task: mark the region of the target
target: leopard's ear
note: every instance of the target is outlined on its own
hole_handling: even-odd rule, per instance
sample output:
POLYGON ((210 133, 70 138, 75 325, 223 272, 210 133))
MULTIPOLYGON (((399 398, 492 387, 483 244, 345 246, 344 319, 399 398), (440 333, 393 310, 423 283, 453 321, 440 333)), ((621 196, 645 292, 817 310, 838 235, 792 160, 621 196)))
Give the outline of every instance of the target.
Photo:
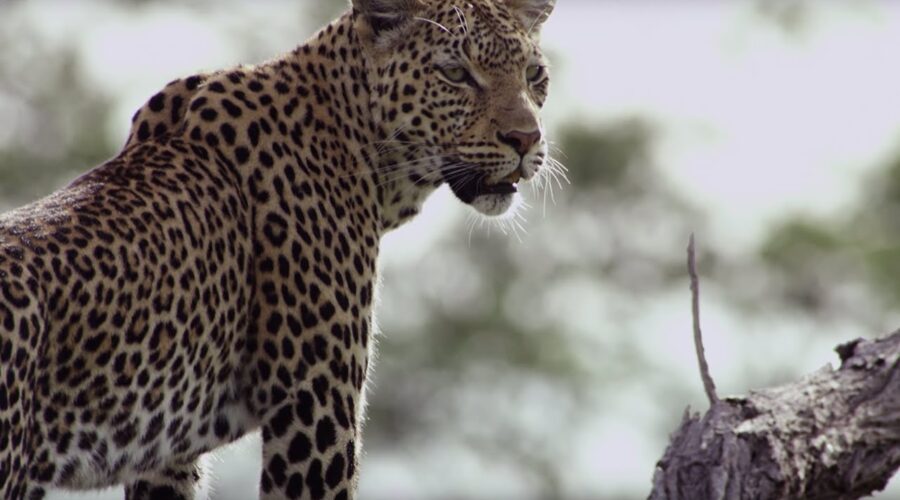
POLYGON ((414 17, 424 7, 420 0, 351 0, 352 8, 364 18, 373 35, 377 36, 383 32, 394 30, 405 24, 414 17))
POLYGON ((504 0, 511 11, 520 21, 527 31, 534 33, 539 32, 541 26, 550 16, 555 6, 556 0, 504 0))

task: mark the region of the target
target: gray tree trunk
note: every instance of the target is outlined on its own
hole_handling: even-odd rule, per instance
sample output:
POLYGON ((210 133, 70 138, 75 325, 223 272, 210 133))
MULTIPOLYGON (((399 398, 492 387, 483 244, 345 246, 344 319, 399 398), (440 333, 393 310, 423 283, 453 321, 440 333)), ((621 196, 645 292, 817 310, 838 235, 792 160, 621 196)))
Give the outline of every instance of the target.
POLYGON ((885 487, 900 465, 900 335, 899 331, 877 341, 857 340, 836 348, 842 361, 839 369, 824 368, 800 381, 779 387, 752 392, 747 397, 726 399, 716 402, 704 416, 686 414, 681 426, 672 436, 669 446, 656 468, 650 500, 827 499, 854 499, 866 496, 885 487))

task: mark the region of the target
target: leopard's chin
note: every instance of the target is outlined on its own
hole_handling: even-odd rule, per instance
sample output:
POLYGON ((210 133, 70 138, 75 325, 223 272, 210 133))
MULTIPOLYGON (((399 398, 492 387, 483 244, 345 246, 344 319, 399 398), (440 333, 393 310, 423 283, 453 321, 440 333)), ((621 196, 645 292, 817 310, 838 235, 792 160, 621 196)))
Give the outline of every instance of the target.
POLYGON ((505 193, 503 194, 486 194, 478 196, 471 202, 469 203, 475 210, 484 215, 494 217, 503 215, 510 210, 514 203, 516 194, 514 193, 505 193))

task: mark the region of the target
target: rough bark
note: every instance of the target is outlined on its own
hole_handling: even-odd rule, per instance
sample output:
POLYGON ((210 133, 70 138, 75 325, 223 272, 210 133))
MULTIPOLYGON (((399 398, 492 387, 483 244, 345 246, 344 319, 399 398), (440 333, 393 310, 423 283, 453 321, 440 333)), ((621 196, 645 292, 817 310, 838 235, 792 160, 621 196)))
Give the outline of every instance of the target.
POLYGON ((657 465, 650 500, 817 499, 852 499, 864 497, 884 488, 900 465, 900 335, 900 331, 876 341, 858 340, 837 347, 842 363, 838 370, 826 367, 798 382, 774 388, 751 392, 747 397, 726 399, 716 402, 704 416, 686 414, 681 426, 672 436, 669 447, 657 465))

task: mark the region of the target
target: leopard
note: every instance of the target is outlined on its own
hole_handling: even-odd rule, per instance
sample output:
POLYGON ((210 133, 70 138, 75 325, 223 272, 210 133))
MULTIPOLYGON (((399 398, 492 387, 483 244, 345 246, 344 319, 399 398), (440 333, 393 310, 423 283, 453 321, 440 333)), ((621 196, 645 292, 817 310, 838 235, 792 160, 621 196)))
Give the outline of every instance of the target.
POLYGON ((433 192, 446 184, 458 200, 488 218, 514 211, 520 185, 541 179, 551 168, 541 112, 549 92, 549 64, 541 49, 540 32, 556 0, 352 0, 343 14, 296 48, 267 62, 198 74, 172 81, 135 112, 127 142, 118 154, 45 197, 0 216, 0 499, 39 500, 51 489, 90 490, 122 485, 128 500, 194 499, 203 481, 202 456, 251 432, 261 432, 262 460, 258 490, 261 499, 353 499, 357 494, 366 394, 377 331, 374 314, 381 237, 413 219, 433 192))

